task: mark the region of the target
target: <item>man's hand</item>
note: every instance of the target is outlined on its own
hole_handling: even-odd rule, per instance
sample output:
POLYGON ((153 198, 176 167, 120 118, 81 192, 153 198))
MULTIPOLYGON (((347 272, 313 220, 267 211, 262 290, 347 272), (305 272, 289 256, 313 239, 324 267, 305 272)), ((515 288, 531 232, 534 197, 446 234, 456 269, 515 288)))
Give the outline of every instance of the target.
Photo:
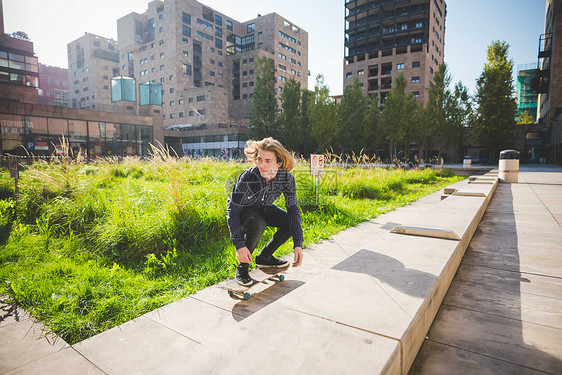
POLYGON ((236 255, 237 259, 240 263, 246 263, 250 264, 252 261, 252 256, 248 248, 246 247, 242 247, 236 251, 236 255))
POLYGON ((294 260, 293 267, 298 267, 302 264, 303 258, 303 251, 301 247, 295 247, 294 250, 294 260))

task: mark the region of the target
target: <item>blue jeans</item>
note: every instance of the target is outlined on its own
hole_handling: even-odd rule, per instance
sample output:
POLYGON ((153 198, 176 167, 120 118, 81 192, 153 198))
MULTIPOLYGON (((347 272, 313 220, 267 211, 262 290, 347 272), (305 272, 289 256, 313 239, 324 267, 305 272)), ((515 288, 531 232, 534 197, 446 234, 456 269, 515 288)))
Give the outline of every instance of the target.
POLYGON ((262 208, 244 207, 240 215, 240 221, 242 225, 246 230, 245 238, 246 246, 251 253, 255 250, 265 230, 266 226, 277 227, 278 229, 269 242, 261 251, 258 256, 262 259, 266 260, 270 258, 277 249, 291 237, 288 212, 273 205, 262 208))

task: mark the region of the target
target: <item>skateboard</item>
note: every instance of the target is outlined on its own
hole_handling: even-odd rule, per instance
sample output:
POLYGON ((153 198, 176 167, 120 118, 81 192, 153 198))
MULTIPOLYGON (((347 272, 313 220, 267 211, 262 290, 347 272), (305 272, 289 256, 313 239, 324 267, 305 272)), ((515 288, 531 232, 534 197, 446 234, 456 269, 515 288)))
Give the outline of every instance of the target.
POLYGON ((279 268, 257 268, 249 272, 249 276, 253 279, 253 284, 246 286, 239 285, 235 279, 234 279, 222 285, 218 285, 218 287, 227 291, 230 296, 233 296, 234 294, 242 296, 245 300, 249 300, 251 296, 250 290, 255 286, 267 280, 269 280, 275 277, 280 281, 284 281, 285 277, 282 273, 286 271, 290 266, 289 262, 285 267, 279 268))

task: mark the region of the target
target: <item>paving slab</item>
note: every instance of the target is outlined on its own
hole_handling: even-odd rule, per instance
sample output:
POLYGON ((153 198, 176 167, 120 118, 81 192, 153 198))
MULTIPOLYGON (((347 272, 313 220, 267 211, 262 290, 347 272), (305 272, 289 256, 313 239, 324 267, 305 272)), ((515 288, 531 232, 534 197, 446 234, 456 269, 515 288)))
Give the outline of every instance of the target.
POLYGON ((153 321, 198 343, 202 343, 217 335, 234 325, 244 317, 238 316, 234 312, 214 306, 191 297, 188 297, 148 313, 143 316, 153 321))
POLYGON ((168 374, 168 366, 187 361, 190 355, 200 344, 173 330, 145 317, 140 317, 74 345, 74 349, 107 374, 168 374))
POLYGON ((47 374, 66 375, 103 375, 107 374, 97 367, 80 354, 72 347, 65 347, 64 349, 40 358, 6 373, 0 372, 4 375, 43 375, 47 374))
POLYGON ((194 373, 199 374, 244 374, 263 373, 296 374, 357 374, 400 373, 399 345, 397 341, 306 314, 276 305, 265 308, 264 313, 254 315, 224 333, 222 337, 196 351, 188 362, 168 374, 176 374, 194 373))
POLYGON ((505 290, 510 291, 532 294, 544 297, 562 299, 562 278, 512 271, 493 268, 475 266, 467 264, 463 260, 455 276, 454 283, 462 283, 475 286, 480 288, 505 290))
POLYGON ((483 375, 544 375, 544 372, 525 367, 515 364, 473 352, 456 348, 452 346, 435 342, 431 340, 426 340, 423 345, 409 374, 428 375, 474 374, 483 375))
POLYGON ((24 319, 0 326, 0 373, 4 373, 21 367, 60 351, 68 346, 63 340, 52 334, 46 334, 44 326, 30 318, 24 318, 24 319))
POLYGON ((540 325, 484 313, 443 305, 440 310, 428 334, 430 340, 476 353, 481 353, 494 358, 533 369, 553 374, 562 374, 562 361, 558 358, 562 344, 562 336, 559 331, 540 325))

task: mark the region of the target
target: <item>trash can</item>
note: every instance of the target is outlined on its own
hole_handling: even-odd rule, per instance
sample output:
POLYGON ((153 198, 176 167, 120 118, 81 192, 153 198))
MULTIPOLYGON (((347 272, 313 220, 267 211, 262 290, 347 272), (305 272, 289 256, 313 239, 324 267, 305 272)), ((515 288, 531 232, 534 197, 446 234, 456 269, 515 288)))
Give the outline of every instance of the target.
POLYGON ((519 151, 515 150, 504 150, 500 152, 499 169, 499 178, 500 182, 513 183, 518 183, 519 163, 519 151))

